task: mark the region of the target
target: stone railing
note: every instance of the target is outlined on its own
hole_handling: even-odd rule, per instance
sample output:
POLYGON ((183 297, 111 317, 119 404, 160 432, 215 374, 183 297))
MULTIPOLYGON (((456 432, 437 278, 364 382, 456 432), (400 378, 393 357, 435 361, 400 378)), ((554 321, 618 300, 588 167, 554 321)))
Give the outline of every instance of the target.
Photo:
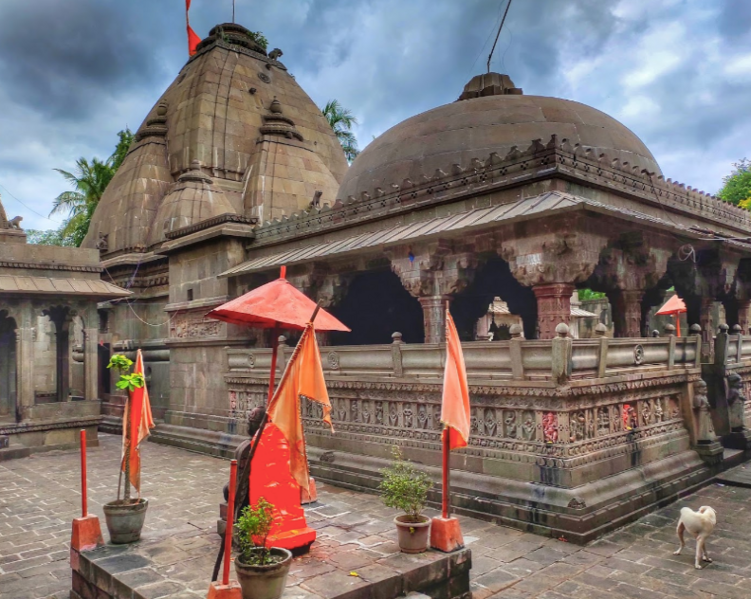
MULTIPOLYGON (((679 338, 672 336, 663 338, 611 339, 604 337, 589 339, 572 339, 564 336, 553 340, 524 340, 520 338, 507 341, 462 343, 468 377, 473 380, 525 381, 550 381, 561 383, 571 379, 583 379, 625 375, 630 373, 693 368, 698 367, 701 353, 701 338, 697 336, 679 338)), ((442 344, 405 344, 398 333, 393 344, 380 345, 320 347, 324 373, 331 377, 391 377, 397 379, 440 379, 443 375, 445 348, 442 344)), ((228 375, 268 376, 271 364, 271 350, 267 348, 235 349, 227 349, 228 375)), ((279 353, 279 370, 283 368, 293 349, 282 342, 279 353)), ((751 338, 741 343, 745 350, 751 353, 751 338)))

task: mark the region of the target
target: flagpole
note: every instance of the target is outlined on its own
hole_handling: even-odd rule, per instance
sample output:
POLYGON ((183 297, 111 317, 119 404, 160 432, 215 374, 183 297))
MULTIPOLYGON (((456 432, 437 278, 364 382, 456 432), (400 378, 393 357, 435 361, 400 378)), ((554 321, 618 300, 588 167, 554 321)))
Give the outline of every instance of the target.
MULTIPOLYGON (((450 431, 448 426, 444 425, 443 435, 442 478, 442 517, 445 519, 449 518, 450 508, 449 470, 450 466, 449 455, 450 457, 450 431)), ((446 303, 445 326, 446 359, 448 360, 448 355, 449 349, 448 344, 449 336, 448 323, 449 313, 449 303, 447 299, 446 303)))

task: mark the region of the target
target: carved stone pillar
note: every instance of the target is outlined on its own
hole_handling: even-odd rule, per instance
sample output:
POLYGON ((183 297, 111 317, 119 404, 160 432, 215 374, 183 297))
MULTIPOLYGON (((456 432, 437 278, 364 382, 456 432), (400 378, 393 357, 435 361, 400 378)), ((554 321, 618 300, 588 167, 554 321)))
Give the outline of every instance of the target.
POLYGON ((89 401, 97 399, 98 391, 98 328, 92 327, 88 327, 84 329, 84 399, 89 401))
POLYGON ((545 339, 551 339, 556 337, 556 326, 561 323, 569 324, 571 313, 570 300, 575 288, 573 284, 567 283, 553 283, 536 285, 532 288, 537 300, 539 337, 545 339))
POLYGON ((639 289, 633 290, 625 290, 619 289, 608 293, 608 297, 611 304, 613 319, 615 337, 641 337, 641 330, 642 310, 641 303, 644 295, 643 291, 639 289))
MULTIPOLYGON (((34 377, 34 331, 30 314, 24 313, 20 320, 23 324, 16 329, 17 389, 17 411, 20 415, 22 420, 27 417, 28 411, 35 404, 34 377)), ((24 312, 30 311, 30 309, 24 309, 24 312)))
POLYGON ((445 316, 446 302, 451 300, 453 296, 463 290, 473 278, 477 262, 473 251, 457 251, 448 241, 441 240, 414 247, 405 247, 395 248, 387 252, 392 264, 392 269, 399 277, 406 290, 419 301, 423 309, 424 323, 425 343, 439 343, 445 340, 445 316))
POLYGON ((587 230, 589 223, 576 219, 561 219, 555 223, 558 230, 516 231, 513 243, 504 243, 498 252, 508 263, 512 274, 523 285, 532 287, 537 300, 539 334, 541 338, 554 338, 556 325, 570 322, 570 299, 576 284, 585 281, 593 272, 599 260, 600 253, 607 243, 607 238, 600 233, 587 230))
POLYGON ((445 339, 445 335, 446 319, 445 315, 447 302, 451 300, 451 296, 445 295, 435 296, 419 297, 418 300, 422 306, 424 319, 425 343, 442 343, 445 339))
POLYGON ((714 322, 713 312, 714 304, 714 298, 705 296, 701 298, 700 309, 700 324, 702 331, 702 362, 711 361, 714 354, 714 338, 717 328, 717 323, 714 322))
POLYGON ((741 327, 741 332, 745 335, 749 335, 749 310, 751 307, 751 300, 739 300, 738 305, 738 320, 737 324, 741 327))

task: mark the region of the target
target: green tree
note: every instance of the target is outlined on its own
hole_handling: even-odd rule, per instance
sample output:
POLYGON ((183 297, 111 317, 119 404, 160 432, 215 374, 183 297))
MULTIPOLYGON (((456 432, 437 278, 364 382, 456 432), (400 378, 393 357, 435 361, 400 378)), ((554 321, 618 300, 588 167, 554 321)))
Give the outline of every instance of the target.
POLYGON ((55 198, 51 215, 60 214, 66 217, 56 235, 44 231, 35 242, 51 245, 65 245, 80 246, 88 231, 93 214, 109 183, 125 158, 134 138, 133 133, 127 128, 118 133, 118 142, 112 155, 105 162, 95 157, 90 161, 83 157, 76 160, 76 170, 72 172, 61 169, 56 169, 71 185, 73 189, 62 193, 55 198))
POLYGON ((337 100, 330 100, 322 110, 322 112, 332 128, 344 150, 345 156, 350 163, 354 160, 359 153, 357 145, 357 140, 351 129, 353 125, 357 124, 357 120, 349 110, 343 108, 337 100))
POLYGON ((723 178, 723 186, 718 193, 719 197, 724 200, 751 210, 751 160, 744 158, 733 164, 734 169, 731 174, 723 178))
POLYGON ((65 246, 73 246, 75 245, 73 241, 70 237, 66 238, 62 238, 60 230, 53 229, 47 230, 42 230, 26 229, 25 232, 27 236, 27 242, 31 244, 65 246))

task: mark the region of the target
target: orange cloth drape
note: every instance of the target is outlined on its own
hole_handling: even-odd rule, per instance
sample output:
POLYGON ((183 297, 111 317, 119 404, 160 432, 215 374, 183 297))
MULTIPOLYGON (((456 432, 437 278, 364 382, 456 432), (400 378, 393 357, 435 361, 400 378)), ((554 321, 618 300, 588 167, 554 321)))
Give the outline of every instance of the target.
POLYGON ((309 477, 300 411, 300 397, 304 396, 323 405, 323 419, 333 429, 330 415, 331 407, 326 387, 313 323, 309 323, 304 330, 276 391, 267 408, 268 420, 279 429, 289 444, 290 458, 290 473, 300 486, 309 492, 309 477))
POLYGON ((192 56, 196 53, 196 46, 200 43, 201 39, 190 26, 188 13, 190 8, 191 0, 186 0, 186 22, 188 41, 189 55, 192 56))
POLYGON ((441 422, 449 428, 443 430, 443 435, 449 433, 450 448, 455 449, 467 446, 470 432, 470 403, 466 369, 459 336, 451 315, 446 309, 446 330, 447 352, 444 378, 441 417, 441 422))
MULTIPOLYGON (((129 458, 130 466, 130 482, 140 495, 140 453, 138 447, 141 441, 147 437, 154 425, 147 388, 144 386, 131 392, 126 403, 123 424, 123 437, 121 461, 121 468, 124 473, 126 469, 125 455, 128 442, 128 429, 130 429, 131 450, 129 458)), ((142 351, 138 349, 134 372, 144 374, 142 351)))

